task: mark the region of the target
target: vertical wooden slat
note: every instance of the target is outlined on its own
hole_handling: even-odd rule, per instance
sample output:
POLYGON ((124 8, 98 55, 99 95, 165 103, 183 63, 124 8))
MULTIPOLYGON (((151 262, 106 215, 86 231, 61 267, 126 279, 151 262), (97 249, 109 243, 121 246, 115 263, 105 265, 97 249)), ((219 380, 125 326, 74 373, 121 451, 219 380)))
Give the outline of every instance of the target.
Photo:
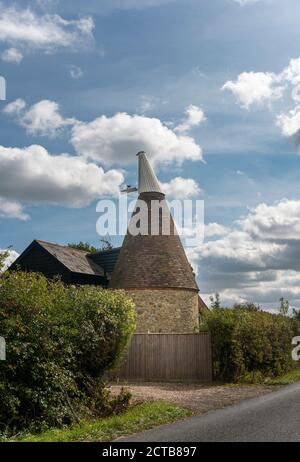
POLYGON ((211 338, 210 333, 203 332, 196 334, 135 334, 132 339, 127 355, 117 375, 122 380, 132 380, 149 381, 153 380, 196 381, 210 382, 212 379, 212 369, 211 338))

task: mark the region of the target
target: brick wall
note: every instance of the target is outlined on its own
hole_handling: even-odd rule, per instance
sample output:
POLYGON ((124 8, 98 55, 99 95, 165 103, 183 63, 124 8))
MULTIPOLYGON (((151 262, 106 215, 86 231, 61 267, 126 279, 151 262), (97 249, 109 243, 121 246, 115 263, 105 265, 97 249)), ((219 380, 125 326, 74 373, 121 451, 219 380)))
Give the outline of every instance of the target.
POLYGON ((196 291, 180 289, 146 289, 142 290, 130 289, 125 290, 131 297, 135 303, 138 317, 136 333, 193 333, 195 328, 198 324, 198 294, 196 291))

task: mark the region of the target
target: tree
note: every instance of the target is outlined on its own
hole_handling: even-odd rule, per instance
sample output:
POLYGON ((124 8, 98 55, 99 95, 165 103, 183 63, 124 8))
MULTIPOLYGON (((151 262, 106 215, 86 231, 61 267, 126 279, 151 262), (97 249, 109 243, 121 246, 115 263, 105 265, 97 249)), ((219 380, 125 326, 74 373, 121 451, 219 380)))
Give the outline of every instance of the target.
POLYGON ((108 236, 102 239, 99 241, 103 244, 99 247, 97 247, 93 246, 87 242, 80 241, 79 243, 69 243, 68 246, 69 247, 89 253, 94 253, 113 249, 113 245, 111 243, 110 237, 108 236))
POLYGON ((248 302, 243 302, 245 303, 235 304, 234 304, 233 308, 236 309, 240 309, 250 311, 255 311, 253 312, 260 311, 261 311, 261 309, 259 305, 255 305, 254 303, 248 302))
POLYGON ((102 244, 101 249, 102 251, 107 250, 112 250, 113 248, 113 246, 111 242, 110 236, 109 235, 107 236, 106 237, 101 239, 100 241, 102 244))
POLYGON ((280 301, 280 306, 279 310, 281 315, 286 316, 287 316, 289 309, 289 301, 285 299, 283 298, 285 297, 281 297, 279 301, 280 301))
POLYGON ((87 242, 80 241, 79 243, 70 243, 69 242, 68 247, 83 251, 87 252, 88 253, 92 253, 99 252, 101 249, 93 246, 87 242))
POLYGON ((214 296, 210 296, 211 306, 212 309, 217 309, 221 307, 220 296, 219 292, 218 294, 217 292, 214 296))
POLYGON ((57 280, 50 280, 39 273, 6 272, 1 278, 0 291, 0 334, 6 341, 6 361, 0 361, 0 441, 2 436, 27 430, 36 432, 49 427, 71 425, 80 419, 113 415, 127 407, 129 394, 113 397, 105 387, 104 380, 108 371, 120 363, 136 326, 136 314, 133 302, 125 292, 101 290, 96 286, 68 286, 57 280))
POLYGON ((300 310, 293 309, 293 318, 299 321, 300 321, 300 310))

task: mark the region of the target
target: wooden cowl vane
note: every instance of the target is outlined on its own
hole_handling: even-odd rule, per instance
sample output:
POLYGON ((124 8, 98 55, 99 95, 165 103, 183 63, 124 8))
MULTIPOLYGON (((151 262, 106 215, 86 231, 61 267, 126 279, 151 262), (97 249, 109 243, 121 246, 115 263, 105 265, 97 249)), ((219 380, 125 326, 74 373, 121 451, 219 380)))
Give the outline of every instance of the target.
POLYGON ((164 194, 152 167, 143 151, 138 155, 139 169, 138 200, 130 222, 110 284, 111 288, 124 289, 129 292, 136 304, 138 316, 138 332, 192 332, 198 321, 198 286, 167 205, 164 194))

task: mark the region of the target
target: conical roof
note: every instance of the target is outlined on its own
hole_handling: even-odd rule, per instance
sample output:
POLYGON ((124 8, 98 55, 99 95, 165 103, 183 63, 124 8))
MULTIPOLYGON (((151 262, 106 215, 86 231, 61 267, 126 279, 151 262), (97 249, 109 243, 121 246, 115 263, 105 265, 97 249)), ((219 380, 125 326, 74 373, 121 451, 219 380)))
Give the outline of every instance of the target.
POLYGON ((167 205, 165 198, 158 181, 144 152, 139 157, 139 195, 136 207, 131 219, 110 284, 110 288, 131 289, 164 288, 173 288, 199 290, 195 278, 192 268, 188 260, 167 205), (146 225, 141 226, 141 233, 136 235, 132 225, 136 224, 145 206, 148 219, 146 225), (161 211, 158 215, 158 224, 154 221, 159 207, 161 211), (166 227, 169 223, 169 233, 165 235, 166 227))
POLYGON ((162 193, 161 187, 153 169, 144 151, 142 151, 137 154, 138 158, 138 193, 153 192, 158 192, 162 193))

